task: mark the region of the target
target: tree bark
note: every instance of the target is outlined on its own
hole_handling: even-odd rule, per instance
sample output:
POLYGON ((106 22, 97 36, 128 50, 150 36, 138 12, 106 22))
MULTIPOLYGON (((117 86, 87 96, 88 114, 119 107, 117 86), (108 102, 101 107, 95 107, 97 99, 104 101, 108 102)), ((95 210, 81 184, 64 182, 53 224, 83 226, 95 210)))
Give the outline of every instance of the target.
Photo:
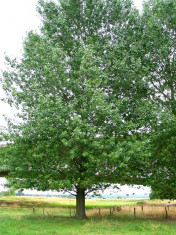
POLYGON ((76 213, 75 217, 80 219, 84 219, 88 217, 86 217, 85 208, 85 188, 83 188, 77 187, 76 203, 76 213))

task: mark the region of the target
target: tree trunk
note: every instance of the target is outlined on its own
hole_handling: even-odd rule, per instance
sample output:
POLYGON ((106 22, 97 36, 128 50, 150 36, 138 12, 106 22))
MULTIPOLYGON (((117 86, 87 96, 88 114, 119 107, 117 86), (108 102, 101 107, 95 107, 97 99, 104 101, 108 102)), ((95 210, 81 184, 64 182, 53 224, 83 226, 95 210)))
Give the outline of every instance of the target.
POLYGON ((75 217, 80 219, 87 218, 86 216, 85 209, 85 188, 81 188, 77 187, 76 203, 76 213, 75 217))

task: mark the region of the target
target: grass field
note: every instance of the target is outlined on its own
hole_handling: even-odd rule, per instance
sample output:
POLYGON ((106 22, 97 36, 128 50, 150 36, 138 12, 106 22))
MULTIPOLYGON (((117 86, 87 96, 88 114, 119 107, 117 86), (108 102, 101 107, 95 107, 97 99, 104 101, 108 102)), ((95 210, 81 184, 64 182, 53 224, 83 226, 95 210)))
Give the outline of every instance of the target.
POLYGON ((172 211, 176 217, 176 208, 169 208, 168 214, 168 218, 165 218, 164 205, 169 201, 125 200, 87 199, 86 203, 87 204, 86 211, 88 216, 88 220, 76 220, 74 217, 75 200, 71 199, 50 198, 18 197, 5 197, 0 199, 1 204, 0 211, 0 234, 19 235, 31 235, 39 234, 43 235, 56 234, 60 235, 93 234, 91 235, 102 234, 110 235, 117 234, 124 234, 129 235, 134 234, 155 235, 159 234, 166 235, 176 235, 176 219, 170 217, 172 211), (121 212, 114 211, 110 216, 110 208, 115 205, 123 207, 121 212), (20 208, 21 205, 27 205, 27 208, 20 208), (134 206, 136 209, 136 217, 134 217, 134 206), (35 207, 35 214, 33 214, 33 207, 35 207), (99 215, 99 208, 101 208, 101 215, 99 215), (142 209, 141 203, 143 203, 143 212, 142 209), (70 215, 70 207, 72 215, 70 215), (11 204, 6 203, 11 201, 11 204))
MULTIPOLYGON (((1 205, 4 201, 5 204, 14 205, 14 204, 23 206, 27 206, 32 207, 30 206, 34 205, 38 207, 45 207, 43 206, 52 207, 75 207, 76 203, 75 199, 62 198, 48 197, 20 197, 22 196, 17 197, 13 196, 8 196, 10 197, 0 197, 0 203, 1 205)), ((87 208, 104 207, 110 207, 116 205, 116 204, 120 206, 121 205, 131 205, 136 204, 141 202, 142 204, 144 201, 144 200, 124 199, 86 199, 86 206, 87 208)))

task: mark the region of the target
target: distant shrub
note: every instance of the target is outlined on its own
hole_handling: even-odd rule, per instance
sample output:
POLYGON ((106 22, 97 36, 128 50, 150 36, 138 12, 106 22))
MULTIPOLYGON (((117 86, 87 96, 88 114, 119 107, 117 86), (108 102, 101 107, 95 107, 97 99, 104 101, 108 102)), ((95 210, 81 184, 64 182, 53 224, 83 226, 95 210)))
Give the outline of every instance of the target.
POLYGON ((166 185, 161 185, 153 187, 152 186, 152 190, 149 196, 151 200, 152 199, 176 199, 176 188, 173 186, 172 186, 165 184, 166 185))
POLYGON ((15 194, 16 193, 12 190, 7 190, 9 191, 3 191, 1 192, 1 196, 14 196, 15 194))

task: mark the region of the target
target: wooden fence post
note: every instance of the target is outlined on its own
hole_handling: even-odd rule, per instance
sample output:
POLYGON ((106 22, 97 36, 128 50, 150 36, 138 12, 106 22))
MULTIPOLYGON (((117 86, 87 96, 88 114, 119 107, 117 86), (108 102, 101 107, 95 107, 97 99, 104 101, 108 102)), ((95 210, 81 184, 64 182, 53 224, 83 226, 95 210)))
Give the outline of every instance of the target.
POLYGON ((142 212, 143 210, 143 205, 142 207, 142 212))
POLYGON ((71 215, 71 207, 70 209, 70 217, 71 215))
POLYGON ((167 208, 165 207, 166 218, 168 218, 167 208))
POLYGON ((134 208, 134 217, 136 217, 136 208, 134 208))
POLYGON ((111 208, 110 207, 110 217, 112 214, 111 208))
POLYGON ((33 214, 35 214, 35 208, 33 208, 33 214))

